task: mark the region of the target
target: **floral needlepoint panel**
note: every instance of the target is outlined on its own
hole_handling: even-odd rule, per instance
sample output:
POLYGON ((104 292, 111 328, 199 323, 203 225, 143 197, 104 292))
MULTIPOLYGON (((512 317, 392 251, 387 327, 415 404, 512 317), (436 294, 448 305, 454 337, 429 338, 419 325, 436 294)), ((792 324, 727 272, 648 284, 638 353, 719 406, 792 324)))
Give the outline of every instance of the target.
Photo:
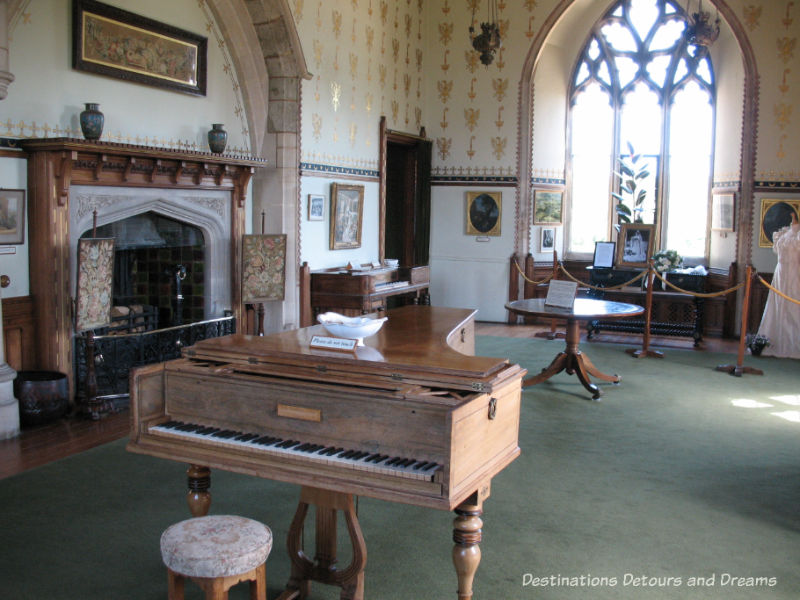
POLYGON ((283 300, 285 295, 286 235, 282 234, 243 235, 243 256, 242 295, 244 303, 256 303, 271 300, 283 300))
POLYGON ((78 251, 77 305, 76 330, 81 331, 92 329, 109 324, 111 312, 113 279, 114 249, 114 239, 98 238, 94 239, 80 239, 78 251))

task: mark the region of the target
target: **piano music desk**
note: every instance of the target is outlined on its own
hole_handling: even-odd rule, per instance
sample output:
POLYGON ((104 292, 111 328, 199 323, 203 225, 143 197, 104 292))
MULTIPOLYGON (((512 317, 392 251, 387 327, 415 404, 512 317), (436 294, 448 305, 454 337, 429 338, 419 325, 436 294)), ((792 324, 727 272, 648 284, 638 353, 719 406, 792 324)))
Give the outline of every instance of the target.
POLYGON ((204 340, 185 350, 183 358, 137 369, 131 375, 132 430, 128 450, 190 464, 188 501, 194 515, 208 512, 211 467, 302 485, 300 500, 287 537, 293 571, 281 600, 306 597, 311 580, 340 586, 343 600, 362 600, 366 547, 353 506, 353 494, 455 512, 453 560, 458 578, 458 600, 472 599, 472 581, 480 559, 482 505, 491 490, 491 479, 519 455, 518 438, 521 386, 525 370, 505 359, 472 356, 455 350, 470 351, 474 346, 474 310, 407 306, 390 311, 386 325, 353 353, 311 349, 311 336, 326 335, 321 325, 260 337, 239 334, 204 340), (342 510, 354 548, 352 563, 342 570, 336 567, 336 513, 342 510), (303 525, 309 505, 316 506, 317 534, 315 560, 309 560, 300 547, 303 525))

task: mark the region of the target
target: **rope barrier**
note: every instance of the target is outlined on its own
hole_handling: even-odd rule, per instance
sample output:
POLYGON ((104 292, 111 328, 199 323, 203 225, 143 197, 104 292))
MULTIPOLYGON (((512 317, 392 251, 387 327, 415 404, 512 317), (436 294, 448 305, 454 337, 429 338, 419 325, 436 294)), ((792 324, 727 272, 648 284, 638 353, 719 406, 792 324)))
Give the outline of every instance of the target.
POLYGON ((800 300, 798 300, 788 296, 782 292, 777 289, 769 283, 764 280, 760 275, 757 275, 760 282, 764 285, 770 290, 774 292, 779 296, 786 300, 794 303, 800 305, 800 300))
POLYGON ((552 273, 547 276, 543 279, 539 281, 536 281, 529 278, 526 275, 520 267, 518 263, 514 259, 514 264, 522 277, 526 282, 536 285, 538 285, 549 282, 552 279, 553 275, 552 273))
POLYGON ((578 279, 568 272, 563 265, 563 263, 558 263, 561 270, 568 278, 582 286, 601 291, 620 289, 624 287, 632 284, 644 277, 647 273, 647 271, 643 271, 638 275, 626 282, 612 286, 599 286, 593 285, 578 279))
POLYGON ((694 292, 686 290, 675 285, 662 276, 657 270, 654 270, 655 276, 670 288, 681 293, 702 298, 709 298, 721 296, 739 290, 744 286, 744 282, 738 284, 730 288, 716 292, 708 293, 694 292))

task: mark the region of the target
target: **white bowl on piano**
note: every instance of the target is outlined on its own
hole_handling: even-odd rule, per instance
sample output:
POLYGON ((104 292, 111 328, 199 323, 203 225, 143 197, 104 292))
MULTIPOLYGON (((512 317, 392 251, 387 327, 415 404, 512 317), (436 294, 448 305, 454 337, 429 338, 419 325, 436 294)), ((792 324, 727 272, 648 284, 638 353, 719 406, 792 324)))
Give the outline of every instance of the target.
POLYGON ((384 265, 387 267, 393 268, 397 268, 399 265, 399 259, 384 259, 384 265))
POLYGON ((363 346, 363 338, 372 336, 380 330, 387 317, 379 318, 378 319, 364 316, 356 317, 349 317, 333 312, 328 312, 318 315, 318 321, 323 325, 327 332, 335 337, 354 339, 358 340, 358 346, 363 346))

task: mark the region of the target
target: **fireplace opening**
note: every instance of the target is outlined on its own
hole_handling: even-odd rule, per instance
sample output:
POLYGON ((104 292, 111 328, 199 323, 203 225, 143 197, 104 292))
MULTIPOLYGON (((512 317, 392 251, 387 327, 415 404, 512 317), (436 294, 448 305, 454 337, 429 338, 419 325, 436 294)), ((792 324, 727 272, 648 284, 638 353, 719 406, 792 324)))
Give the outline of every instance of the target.
MULTIPOLYGON (((152 212, 145 212, 97 227, 95 237, 115 239, 112 323, 109 329, 126 332, 166 328, 201 321, 205 318, 205 283, 204 279, 206 243, 201 228, 152 212)), ((82 238, 92 237, 92 230, 83 233, 82 238)))

